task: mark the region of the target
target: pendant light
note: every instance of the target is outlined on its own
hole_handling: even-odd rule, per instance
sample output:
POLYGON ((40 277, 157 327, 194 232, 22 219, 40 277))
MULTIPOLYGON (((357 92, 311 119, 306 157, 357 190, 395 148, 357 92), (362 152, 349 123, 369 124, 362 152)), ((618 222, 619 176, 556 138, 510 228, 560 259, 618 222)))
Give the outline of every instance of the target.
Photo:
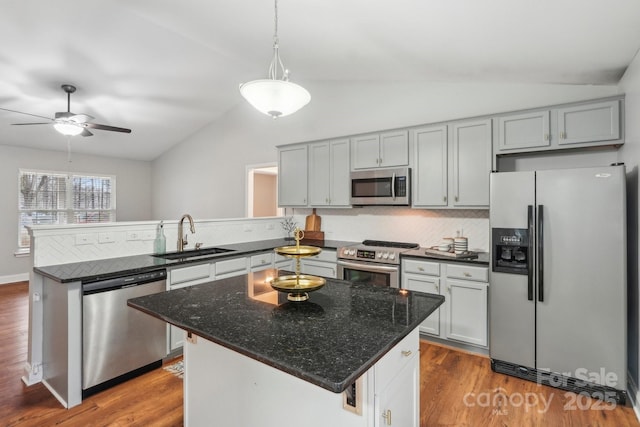
POLYGON ((274 119, 292 114, 309 103, 311 97, 308 91, 299 85, 289 81, 289 70, 285 69, 279 54, 278 25, 278 0, 275 0, 275 29, 273 41, 273 58, 270 65, 268 73, 268 79, 254 80, 240 85, 240 91, 243 97, 254 107, 261 112, 270 116, 274 119))

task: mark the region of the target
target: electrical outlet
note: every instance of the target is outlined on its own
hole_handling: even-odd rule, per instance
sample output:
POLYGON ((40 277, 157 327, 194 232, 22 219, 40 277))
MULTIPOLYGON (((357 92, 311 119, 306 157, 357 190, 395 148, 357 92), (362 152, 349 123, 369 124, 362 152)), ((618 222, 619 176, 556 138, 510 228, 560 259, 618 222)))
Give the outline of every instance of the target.
POLYGON ((131 241, 140 240, 140 236, 139 232, 133 231, 127 231, 126 234, 126 239, 127 241, 131 241))
POLYGON ((110 232, 104 232, 98 234, 98 242, 102 244, 105 243, 111 243, 115 242, 115 237, 114 233, 110 232))
POLYGON ((93 234, 77 234, 75 237, 75 245, 80 245, 93 244, 95 239, 93 234))
POLYGON ((148 231, 142 231, 141 234, 140 232, 141 240, 154 240, 155 238, 155 233, 154 231, 146 230, 148 231))

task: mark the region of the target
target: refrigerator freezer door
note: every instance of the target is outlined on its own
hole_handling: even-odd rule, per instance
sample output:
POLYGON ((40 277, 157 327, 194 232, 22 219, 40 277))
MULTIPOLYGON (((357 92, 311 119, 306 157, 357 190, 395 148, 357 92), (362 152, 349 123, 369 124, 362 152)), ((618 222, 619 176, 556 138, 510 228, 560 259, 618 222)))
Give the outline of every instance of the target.
POLYGON ((539 171, 537 175, 537 205, 542 205, 544 244, 543 259, 544 275, 544 292, 543 301, 537 293, 537 368, 576 377, 595 374, 596 382, 624 390, 626 386, 626 253, 625 179, 624 166, 611 167, 539 171), (612 379, 611 372, 617 377, 617 384, 605 384, 604 371, 612 379))
MULTIPOLYGON (((506 361, 528 367, 535 367, 535 301, 528 300, 528 277, 523 275, 496 272, 490 271, 489 303, 490 321, 490 358, 506 361)), ((490 228, 515 228, 524 229, 528 228, 528 206, 535 204, 535 181, 533 172, 508 172, 504 173, 492 173, 490 180, 490 228)), ((494 241, 491 245, 493 253, 494 241)))

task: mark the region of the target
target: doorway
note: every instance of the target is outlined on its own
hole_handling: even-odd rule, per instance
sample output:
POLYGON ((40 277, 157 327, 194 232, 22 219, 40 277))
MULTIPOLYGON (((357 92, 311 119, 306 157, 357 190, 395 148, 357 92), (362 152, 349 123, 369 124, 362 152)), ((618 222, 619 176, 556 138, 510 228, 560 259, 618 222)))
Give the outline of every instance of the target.
POLYGON ((277 181, 278 173, 277 164, 263 164, 261 165, 251 165, 247 166, 247 207, 246 211, 247 217, 260 217, 283 216, 283 209, 278 208, 277 195, 277 191, 278 185, 277 181))

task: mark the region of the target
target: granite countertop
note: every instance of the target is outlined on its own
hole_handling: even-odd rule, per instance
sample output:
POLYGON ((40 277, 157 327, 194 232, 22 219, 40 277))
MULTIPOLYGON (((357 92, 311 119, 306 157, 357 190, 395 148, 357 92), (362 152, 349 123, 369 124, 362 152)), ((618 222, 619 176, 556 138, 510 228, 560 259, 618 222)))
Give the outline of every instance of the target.
MULTIPOLYGON (((170 267, 185 264, 195 263, 247 256, 253 253, 262 252, 276 247, 292 245, 295 241, 280 239, 265 240, 241 243, 216 245, 216 247, 230 250, 224 253, 180 258, 171 260, 150 255, 138 255, 47 266, 34 267, 34 271, 61 283, 66 283, 78 281, 93 281, 102 280, 150 271, 160 268, 170 267)), ((317 241, 313 240, 302 240, 301 244, 317 246, 327 249, 337 249, 338 247, 352 245, 357 242, 330 240, 317 241)))
POLYGON ((456 258, 444 255, 440 256, 436 254, 426 253, 425 248, 421 248, 410 250, 402 253, 400 258, 415 258, 436 260, 440 262, 463 263, 475 264, 487 266, 490 264, 490 257, 488 252, 479 252, 478 257, 473 259, 463 258, 456 258))
POLYGON ((128 305, 206 339, 336 393, 342 392, 444 302, 444 296, 370 285, 354 284, 343 280, 328 279, 324 287, 310 294, 308 302, 288 302, 285 294, 273 290, 265 279, 278 273, 272 269, 151 295, 130 299, 128 305))

